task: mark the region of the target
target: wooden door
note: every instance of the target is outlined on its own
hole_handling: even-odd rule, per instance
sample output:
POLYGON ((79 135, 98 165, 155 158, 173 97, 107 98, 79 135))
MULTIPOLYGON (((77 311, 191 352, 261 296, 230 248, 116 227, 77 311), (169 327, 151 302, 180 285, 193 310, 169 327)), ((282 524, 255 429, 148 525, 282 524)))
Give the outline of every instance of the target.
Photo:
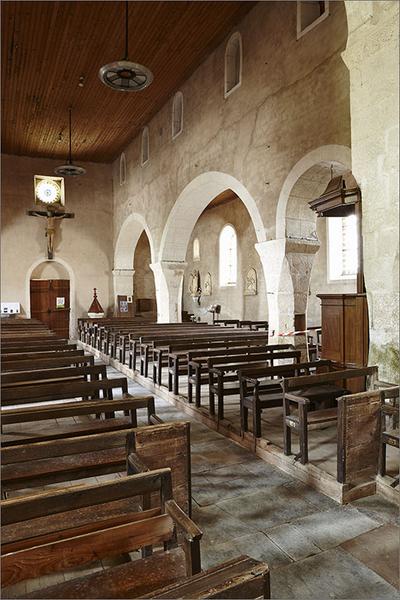
POLYGON ((69 280, 31 280, 30 285, 31 317, 37 319, 47 325, 53 331, 62 337, 69 338, 70 299, 69 280))

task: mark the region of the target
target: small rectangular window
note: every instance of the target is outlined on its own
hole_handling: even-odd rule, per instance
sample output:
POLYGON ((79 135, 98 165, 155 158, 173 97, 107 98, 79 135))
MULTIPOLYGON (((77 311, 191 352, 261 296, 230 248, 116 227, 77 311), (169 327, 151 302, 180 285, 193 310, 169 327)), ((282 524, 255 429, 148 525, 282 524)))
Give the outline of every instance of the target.
POLYGON ((333 217, 327 218, 328 234, 328 272, 330 281, 352 279, 356 278, 358 266, 358 238, 357 223, 355 215, 345 217, 333 217))

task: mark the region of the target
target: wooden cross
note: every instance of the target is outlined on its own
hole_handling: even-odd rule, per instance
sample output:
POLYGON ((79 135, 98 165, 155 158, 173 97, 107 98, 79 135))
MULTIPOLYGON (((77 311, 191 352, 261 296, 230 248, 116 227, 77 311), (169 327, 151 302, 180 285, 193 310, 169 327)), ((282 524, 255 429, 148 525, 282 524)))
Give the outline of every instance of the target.
POLYGON ((74 213, 67 213, 62 211, 58 211, 54 209, 47 208, 47 209, 43 211, 37 210, 28 210, 27 213, 29 216, 40 217, 44 217, 46 221, 45 237, 47 238, 47 259, 53 259, 54 249, 53 247, 55 230, 56 226, 56 221, 67 218, 71 219, 75 217, 74 213))

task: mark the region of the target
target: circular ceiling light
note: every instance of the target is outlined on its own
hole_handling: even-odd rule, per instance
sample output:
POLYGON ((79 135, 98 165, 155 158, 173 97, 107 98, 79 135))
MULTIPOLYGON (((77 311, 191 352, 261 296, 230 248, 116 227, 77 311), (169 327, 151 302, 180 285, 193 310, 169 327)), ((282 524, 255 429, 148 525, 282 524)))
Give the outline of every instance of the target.
POLYGON ((128 56, 128 0, 125 1, 125 54, 122 60, 109 63, 100 68, 99 73, 100 80, 106 85, 112 89, 119 91, 139 91, 149 86, 153 80, 153 75, 149 69, 139 64, 129 61, 128 56))
POLYGON ((153 80, 153 75, 146 67, 126 60, 121 60, 105 65, 100 69, 99 74, 100 80, 106 85, 115 90, 122 91, 139 91, 150 85, 153 80))
POLYGON ((72 118, 72 110, 73 109, 69 108, 69 154, 67 163, 58 167, 54 170, 55 174, 59 176, 70 176, 74 177, 85 174, 86 170, 83 167, 72 164, 72 147, 71 134, 72 126, 71 128, 72 118))

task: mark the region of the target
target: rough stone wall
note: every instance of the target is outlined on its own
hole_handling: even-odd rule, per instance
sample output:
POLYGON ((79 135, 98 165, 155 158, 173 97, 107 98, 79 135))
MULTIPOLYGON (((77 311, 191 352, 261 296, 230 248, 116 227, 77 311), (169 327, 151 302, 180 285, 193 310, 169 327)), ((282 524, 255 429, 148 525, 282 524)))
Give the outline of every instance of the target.
MULTIPOLYGON (((55 251, 55 261, 60 260, 62 266, 68 265, 74 281, 70 284, 75 290, 75 299, 71 298, 71 307, 74 319, 85 315, 92 299, 94 286, 98 289, 99 300, 105 310, 112 305, 112 280, 111 276, 113 247, 112 242, 112 182, 110 165, 87 163, 87 174, 77 179, 65 178, 66 210, 75 213, 75 220, 66 220, 57 225, 54 245, 55 251)), ((26 277, 33 264, 43 262, 44 266, 34 271, 34 275, 44 278, 59 271, 46 258, 45 219, 27 216, 26 211, 33 208, 33 179, 35 174, 51 175, 60 161, 3 155, 2 160, 2 227, 1 244, 2 250, 1 265, 2 269, 1 288, 2 301, 20 301, 24 315, 28 312, 29 286, 26 277)))
POLYGON ((331 16, 297 42, 296 35, 296 2, 260 2, 236 28, 243 37, 243 69, 241 86, 224 100, 224 57, 226 41, 220 45, 182 86, 184 109, 183 131, 175 140, 171 140, 171 120, 172 98, 149 123, 150 145, 150 158, 146 165, 140 166, 140 135, 125 150, 127 165, 127 183, 119 186, 119 159, 114 162, 114 205, 115 209, 114 236, 115 242, 124 220, 133 212, 141 214, 149 227, 157 258, 164 228, 168 215, 178 196, 187 185, 200 174, 215 171, 231 174, 242 183, 254 199, 263 220, 268 240, 275 237, 275 210, 281 187, 292 166, 306 153, 322 145, 331 144, 350 145, 349 89, 348 72, 341 58, 341 51, 345 48, 347 33, 345 10, 342 2, 331 2, 331 16))
POLYGON ((201 317, 202 321, 212 321, 212 316, 205 310, 212 304, 221 304, 222 308, 220 318, 233 318, 245 320, 268 320, 268 309, 264 275, 259 256, 255 248, 256 238, 254 228, 249 215, 243 203, 238 199, 223 205, 211 208, 203 213, 197 222, 190 238, 186 259, 187 266, 184 273, 183 300, 184 310, 201 317), (235 228, 238 243, 237 286, 221 287, 219 283, 219 238, 222 228, 229 223, 235 228), (202 296, 200 305, 192 300, 188 289, 191 272, 195 269, 200 272, 201 287, 203 288, 206 274, 210 272, 212 279, 212 296, 202 296), (251 267, 256 269, 258 281, 258 295, 250 296, 244 296, 245 280, 246 274, 251 267), (193 261, 193 242, 196 237, 199 241, 200 247, 200 261, 193 261))

